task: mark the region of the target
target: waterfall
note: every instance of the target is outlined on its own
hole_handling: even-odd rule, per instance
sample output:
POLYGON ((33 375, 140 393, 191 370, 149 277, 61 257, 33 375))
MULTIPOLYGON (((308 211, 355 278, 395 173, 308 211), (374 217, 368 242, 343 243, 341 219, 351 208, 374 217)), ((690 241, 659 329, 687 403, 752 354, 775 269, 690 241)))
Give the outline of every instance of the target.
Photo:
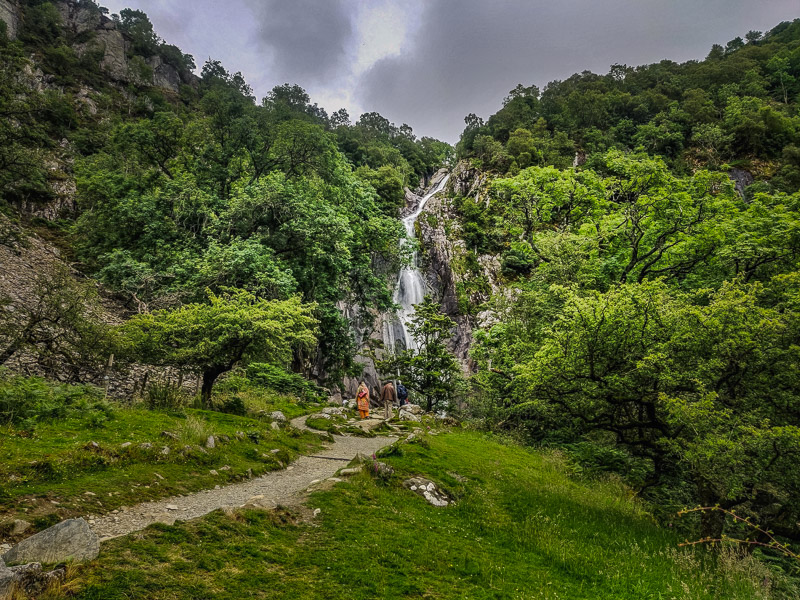
MULTIPOLYGON (((418 344, 409 331, 408 326, 414 314, 414 306, 422 301, 428 291, 425 281, 418 264, 418 252, 414 251, 410 265, 402 268, 399 274, 393 297, 393 302, 400 306, 395 315, 385 319, 383 327, 383 341, 386 349, 395 352, 400 350, 417 349, 418 344)), ((415 237, 415 224, 426 204, 432 197, 443 189, 450 175, 447 175, 432 188, 420 201, 416 209, 402 220, 407 234, 407 239, 401 240, 401 245, 405 245, 410 240, 415 237)))

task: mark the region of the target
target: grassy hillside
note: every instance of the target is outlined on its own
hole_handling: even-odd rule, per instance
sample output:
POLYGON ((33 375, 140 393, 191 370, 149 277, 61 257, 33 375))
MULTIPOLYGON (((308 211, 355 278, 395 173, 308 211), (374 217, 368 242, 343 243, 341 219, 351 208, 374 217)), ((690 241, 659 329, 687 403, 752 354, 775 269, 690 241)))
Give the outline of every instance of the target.
POLYGON ((100 559, 77 569, 61 594, 81 599, 274 598, 579 598, 727 598, 762 598, 783 597, 768 571, 750 558, 739 559, 726 552, 712 558, 700 550, 678 549, 679 535, 672 530, 659 527, 627 489, 615 481, 583 482, 574 479, 562 457, 506 445, 476 433, 460 431, 423 438, 383 457, 396 471, 387 482, 363 473, 329 490, 312 493, 306 512, 245 511, 229 516, 218 512, 194 522, 152 527, 134 538, 114 540, 103 547, 100 559), (450 508, 435 508, 400 485, 407 476, 423 474, 436 481, 457 501, 450 508), (316 518, 310 515, 316 507, 322 510, 316 518))
POLYGON ((70 517, 106 513, 120 507, 222 485, 281 468, 299 455, 319 446, 319 435, 287 428, 272 429, 269 413, 279 409, 289 418, 313 409, 295 399, 253 386, 220 396, 221 407, 234 396, 242 401, 243 416, 190 408, 175 399, 171 408, 151 409, 144 400, 129 405, 106 401, 99 390, 86 386, 52 385, 38 379, 5 376, 0 371, 0 482, 0 539, 11 530, 13 519, 22 518, 33 525, 26 535, 70 517), (214 448, 206 448, 208 436, 215 436, 214 448))

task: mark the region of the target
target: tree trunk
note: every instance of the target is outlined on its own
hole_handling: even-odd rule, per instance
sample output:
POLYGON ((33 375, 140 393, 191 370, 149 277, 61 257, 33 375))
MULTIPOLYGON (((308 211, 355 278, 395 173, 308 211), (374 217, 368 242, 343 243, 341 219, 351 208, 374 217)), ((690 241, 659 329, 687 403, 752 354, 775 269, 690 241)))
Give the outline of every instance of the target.
POLYGON ((216 380, 223 371, 217 369, 205 370, 202 375, 201 396, 201 400, 204 408, 209 409, 211 408, 211 395, 213 386, 216 380))
POLYGON ((0 353, 0 366, 6 362, 16 353, 19 348, 19 343, 13 341, 7 348, 0 353))
POLYGON ((723 512, 716 510, 703 511, 701 518, 701 537, 704 539, 720 539, 722 535, 725 521, 725 515, 723 512))

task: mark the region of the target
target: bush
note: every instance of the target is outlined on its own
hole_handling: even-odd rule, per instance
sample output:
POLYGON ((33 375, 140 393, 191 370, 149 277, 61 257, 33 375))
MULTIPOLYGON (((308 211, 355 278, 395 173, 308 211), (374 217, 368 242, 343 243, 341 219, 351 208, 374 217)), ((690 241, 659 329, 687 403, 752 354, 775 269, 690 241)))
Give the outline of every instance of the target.
POLYGON ((152 383, 147 389, 144 397, 144 401, 147 407, 152 410, 176 410, 184 406, 184 398, 179 388, 168 382, 156 382, 152 383))
POLYGON ((316 401, 325 400, 326 394, 322 388, 295 373, 290 373, 279 367, 265 363, 253 363, 248 366, 247 375, 251 380, 265 387, 282 393, 295 395, 305 401, 316 401))
MULTIPOLYGON (((6 424, 29 423, 66 418, 72 414, 98 411, 108 417, 110 409, 103 401, 100 390, 91 386, 81 385, 51 384, 38 377, 27 377, 11 375, 7 371, 0 370, 0 423, 6 424)), ((101 416, 96 418, 104 420, 101 416)))

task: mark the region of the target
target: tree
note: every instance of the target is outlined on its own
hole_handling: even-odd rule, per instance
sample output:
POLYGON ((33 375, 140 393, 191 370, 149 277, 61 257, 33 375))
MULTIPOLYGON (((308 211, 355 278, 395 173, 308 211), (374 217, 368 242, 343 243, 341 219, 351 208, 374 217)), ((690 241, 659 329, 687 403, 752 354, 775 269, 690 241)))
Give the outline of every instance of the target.
POLYGON ((112 330, 104 321, 96 286, 88 282, 82 281, 65 266, 54 264, 35 275, 32 291, 32 301, 0 299, 0 365, 6 363, 17 353, 26 352, 36 357, 39 364, 51 375, 59 375, 66 371, 72 381, 82 381, 87 373, 93 374, 108 358, 114 346, 112 330))
POLYGON ((462 381, 461 371, 458 362, 445 345, 445 341, 456 324, 451 319, 442 313, 439 305, 432 300, 430 296, 426 296, 422 303, 415 305, 414 314, 408 327, 411 334, 417 342, 418 349, 405 350, 396 355, 390 355, 378 363, 378 368, 388 376, 399 375, 406 386, 416 392, 426 402, 426 411, 450 408, 462 381))
MULTIPOLYGON (((790 465, 800 457, 800 405, 794 390, 800 381, 798 340, 797 276, 771 290, 737 281, 723 285, 705 305, 693 306, 687 296, 671 290, 661 281, 616 286, 604 294, 565 292, 567 301, 535 355, 515 369, 523 383, 519 393, 532 418, 554 421, 585 435, 601 431, 610 433, 613 443, 649 463, 649 476, 639 482, 640 486, 660 485, 677 477, 692 486, 693 494, 704 506, 741 507, 752 515, 797 535, 799 473, 790 465), (764 307, 763 300, 772 293, 783 299, 779 308, 764 307)), ((703 536, 719 537, 721 524, 709 514, 703 524, 703 536)))
POLYGON ((218 377, 242 361, 266 362, 283 365, 289 364, 294 349, 312 347, 316 341, 315 335, 317 322, 312 315, 315 306, 302 303, 298 296, 282 301, 266 301, 244 290, 230 289, 219 295, 208 292, 208 302, 187 304, 175 309, 137 315, 121 326, 121 331, 126 342, 128 356, 152 364, 191 369, 202 375, 201 399, 209 408, 213 386, 218 377))

